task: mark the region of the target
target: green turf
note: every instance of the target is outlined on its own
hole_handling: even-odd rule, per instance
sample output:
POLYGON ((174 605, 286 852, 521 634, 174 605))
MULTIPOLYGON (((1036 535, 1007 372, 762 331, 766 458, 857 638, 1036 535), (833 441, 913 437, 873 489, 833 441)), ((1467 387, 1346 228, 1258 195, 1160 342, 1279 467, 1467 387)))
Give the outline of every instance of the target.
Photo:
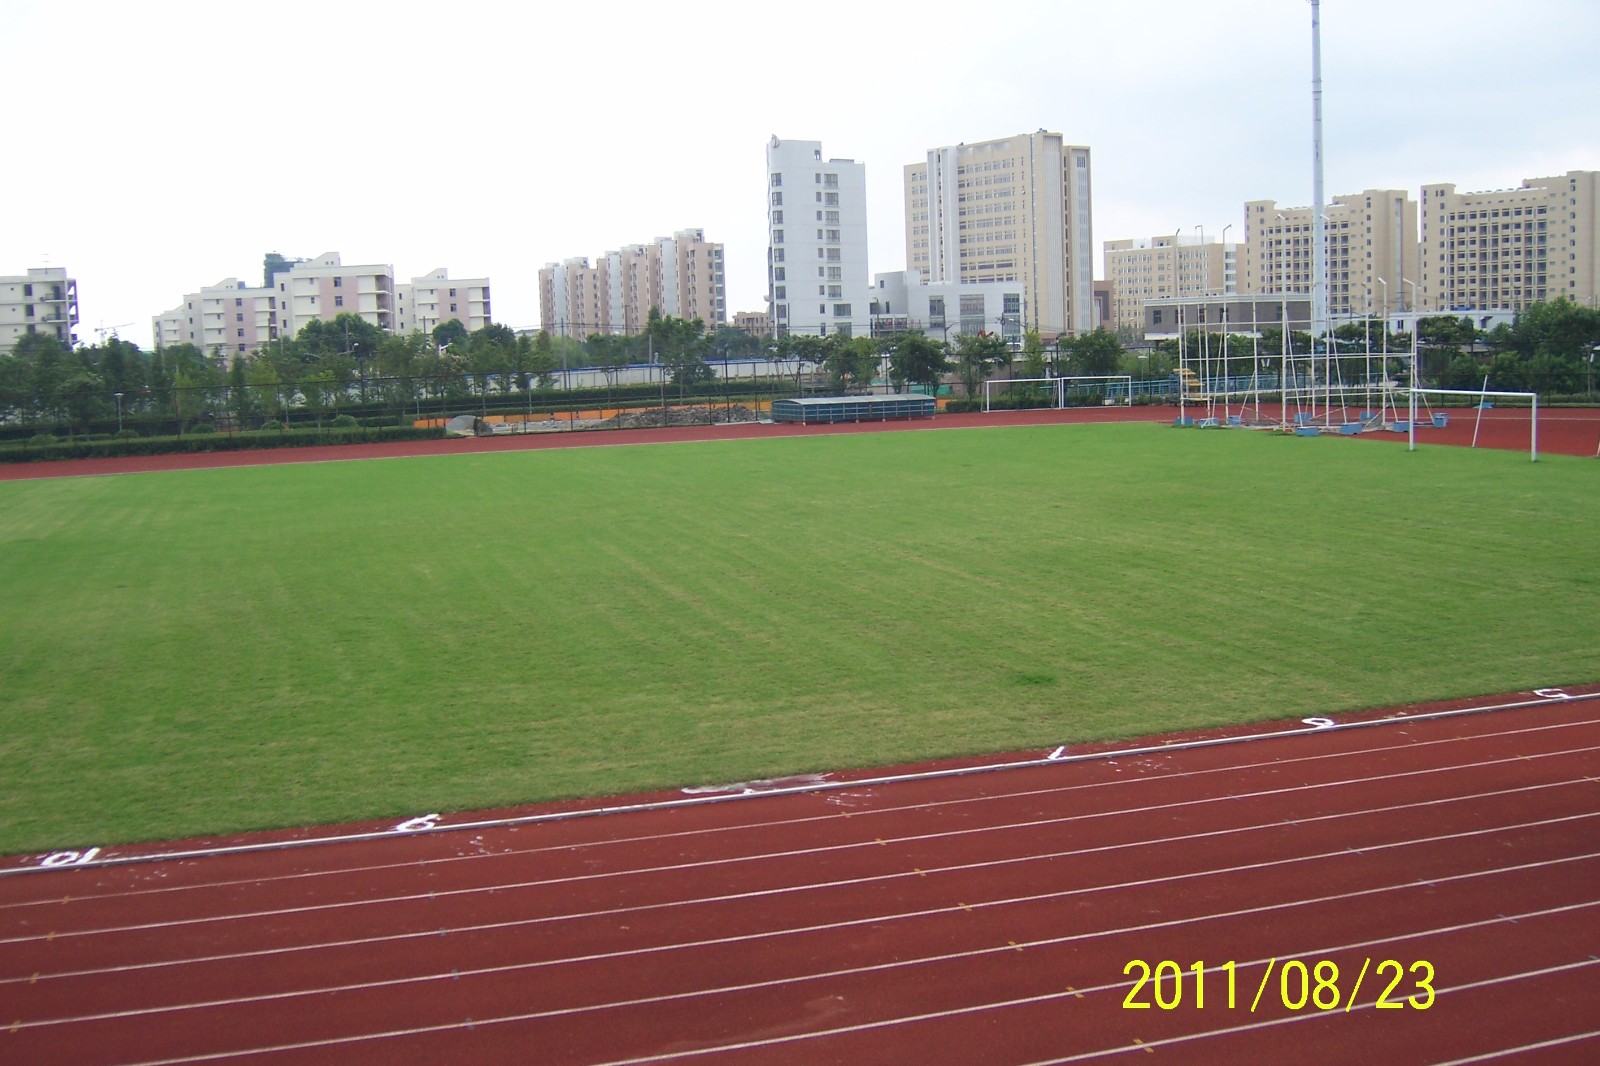
POLYGON ((897 433, 285 466, 0 484, 0 853, 397 815, 972 753, 1599 679, 1600 501, 1593 461, 1485 451, 1174 429, 1148 424, 897 433))

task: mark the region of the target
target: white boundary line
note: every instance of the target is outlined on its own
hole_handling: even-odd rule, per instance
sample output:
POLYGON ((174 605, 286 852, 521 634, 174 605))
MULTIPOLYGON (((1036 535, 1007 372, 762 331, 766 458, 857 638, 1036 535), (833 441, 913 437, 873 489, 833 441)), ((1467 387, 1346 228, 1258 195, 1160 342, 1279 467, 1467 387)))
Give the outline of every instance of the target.
MULTIPOLYGON (((894 815, 974 804, 1059 796, 1067 793, 1117 787, 1131 787, 1158 782, 1177 782, 1233 773, 1405 751, 1411 752, 1443 745, 1500 740, 1570 728, 1600 725, 1600 719, 1587 719, 1379 746, 1288 757, 1268 762, 1253 761, 1159 775, 1123 777, 1007 792, 992 792, 892 806, 875 806, 779 819, 741 822, 629 836, 595 838, 582 841, 539 843, 523 848, 434 856, 423 860, 429 865, 502 859, 513 860, 613 846, 627 846, 686 838, 701 838, 718 834, 755 831, 766 832, 777 828, 829 822, 841 817, 864 820, 879 815, 894 815)), ((174 884, 76 896, 78 903, 110 902, 144 896, 200 891, 416 868, 419 859, 408 858, 401 861, 294 871, 285 874, 174 884)), ((0 911, 59 905, 59 898, 53 896, 0 902, 0 911)), ((1453 769, 1461 764, 1408 771, 1413 774, 1453 769)), ((1219 797, 1197 797, 1182 803, 1204 802, 1219 797)))
MULTIPOLYGON (((766 1047, 1050 1001, 1130 987, 1133 981, 1120 982, 980 1004, 915 1015, 889 1018, 829 1029, 618 1060, 597 1066, 626 1066, 766 1047)), ((134 1066, 165 1066, 260 1054, 353 1044, 366 1041, 420 1035, 578 1014, 595 1008, 570 1008, 425 1025, 318 1040, 206 1053, 142 1062, 134 1066)), ((1347 944, 1281 952, 1281 957, 1325 956, 1432 936, 1442 936, 1484 927, 1593 907, 1599 900, 1517 915, 1496 917, 1347 944)), ((661 1001, 679 1001, 707 994, 717 994, 896 968, 907 963, 895 962, 853 968, 846 971, 754 982, 729 988, 667 995, 604 1005, 603 1010, 661 1001)), ((1439 994, 1600 964, 1600 956, 1585 960, 1436 990, 1439 994)), ((944 961, 1017 950, 1008 944, 917 960, 916 964, 944 961)), ((1074 934, 1031 943, 1031 947, 1067 943, 1105 934, 1074 934)), ((1183 924, 1186 920, 1153 923, 1116 932, 1143 932, 1183 924)), ((1320 1017, 1325 1012, 1317 1011, 1258 1024, 1261 1028, 1293 1020, 1320 1017)), ((1197 1033, 1169 1039, 1172 1043, 1259 1026, 1246 1026, 1209 1033, 1197 1033)), ((1052 1061, 1068 1062, 1108 1053, 1097 1051, 1052 1061)), ((1119 1045, 1111 1051, 1134 1051, 1160 1042, 1145 1045, 1119 1045)), ((1240 969, 1264 964, 1266 958, 1237 962, 1240 969)), ((1266 906, 1236 913, 1241 914, 1273 909, 1266 906)), ((1333 901, 1351 894, 1327 897, 1333 901)), ((1401 887, 1422 887, 1414 882, 1401 887)))
MULTIPOLYGON (((447 823, 432 821, 408 831, 408 835, 508 827, 648 811, 685 808, 757 798, 870 787, 1052 765, 1062 765, 1198 749, 1331 732, 1600 699, 1600 691, 1570 695, 1556 687, 1533 690, 1553 694, 1505 703, 1339 723, 1326 718, 1309 719, 1322 723, 1305 727, 1066 755, 1065 744, 1044 757, 1007 762, 834 781, 809 782, 803 785, 614 805, 568 811, 447 823)), ((177 861, 394 838, 398 825, 389 829, 131 855, 102 855, 101 848, 22 856, 27 864, 0 869, 0 877, 65 869, 177 861), (52 863, 50 858, 71 854, 72 860, 52 863)), ((405 827, 437 816, 427 815, 398 823, 405 827)))
MULTIPOLYGON (((41 933, 0 939, 0 945, 60 941, 76 938, 208 925, 249 919, 268 918, 391 904, 401 904, 640 875, 685 872, 706 867, 883 847, 887 842, 876 839, 783 852, 739 856, 681 864, 423 892, 132 924, 41 933)), ((530 925, 729 902, 947 873, 1098 854, 1157 845, 1182 844, 1251 832, 1281 830, 1287 823, 1277 818, 1267 821, 1160 838, 1120 840, 1096 846, 986 860, 945 867, 903 869, 839 879, 788 884, 730 894, 661 900, 599 910, 543 915, 515 923, 530 925)), ((1292 824, 1301 825, 1486 798, 1516 792, 1588 784, 1593 779, 1586 777, 1464 797, 1449 797, 1354 811, 1346 810, 1299 818, 1292 824)), ((1224 796, 1137 809, 1108 811, 1091 817, 1109 817, 1216 802, 1281 795, 1295 791, 1320 791, 1330 784, 1312 784, 1240 796, 1224 796)), ((998 826, 897 838, 895 844, 968 836, 997 828, 1014 829, 1073 822, 1079 815, 998 826)), ((1437 773, 1574 753, 1569 751, 1538 756, 1515 756, 1483 763, 1346 780, 1342 784, 1361 785, 1424 773, 1437 773)), ((1447 835, 1437 839, 1479 835, 1600 817, 1600 811, 1447 835)), ((1345 855, 1347 848, 1329 852, 1252 864, 1264 867, 1345 855)), ((1364 850, 1372 853, 1418 841, 1369 843, 1364 850)), ((1185 876, 1199 876, 1215 871, 1201 870, 1185 876)), ((425 935, 436 935, 442 930, 430 928, 425 935)))

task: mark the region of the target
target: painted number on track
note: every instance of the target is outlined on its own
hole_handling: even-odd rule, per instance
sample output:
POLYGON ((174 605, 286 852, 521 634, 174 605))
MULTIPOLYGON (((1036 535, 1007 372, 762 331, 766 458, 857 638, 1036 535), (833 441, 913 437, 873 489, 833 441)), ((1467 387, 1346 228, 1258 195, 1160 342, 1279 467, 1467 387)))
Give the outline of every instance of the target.
POLYGON ((1543 688, 1534 690, 1534 694, 1542 698, 1551 699, 1571 699, 1570 695, 1562 689, 1558 688, 1543 688))
POLYGON ((1336 724, 1333 720, 1325 717, 1310 717, 1302 719, 1303 724, 1317 728, 1330 728, 1335 726, 1336 724))
POLYGON ((100 851, 100 847, 93 847, 85 851, 69 850, 59 851, 45 856, 40 862, 40 866, 52 868, 86 864, 91 862, 100 851))
POLYGON ((429 830, 435 828, 440 817, 439 813, 432 813, 404 821, 392 827, 392 832, 415 832, 429 830))

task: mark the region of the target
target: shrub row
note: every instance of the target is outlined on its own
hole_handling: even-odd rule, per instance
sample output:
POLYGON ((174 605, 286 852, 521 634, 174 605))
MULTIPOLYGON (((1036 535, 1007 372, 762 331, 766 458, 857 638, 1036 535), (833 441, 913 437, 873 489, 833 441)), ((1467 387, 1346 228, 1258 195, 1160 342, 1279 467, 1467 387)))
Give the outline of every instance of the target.
POLYGON ((182 436, 141 437, 67 441, 44 434, 25 442, 0 445, 0 462, 26 462, 61 459, 121 457, 125 456, 303 447, 323 445, 437 439, 444 437, 442 428, 417 428, 409 426, 364 427, 357 425, 344 425, 337 428, 315 429, 264 428, 257 431, 218 434, 211 426, 198 427, 182 436))

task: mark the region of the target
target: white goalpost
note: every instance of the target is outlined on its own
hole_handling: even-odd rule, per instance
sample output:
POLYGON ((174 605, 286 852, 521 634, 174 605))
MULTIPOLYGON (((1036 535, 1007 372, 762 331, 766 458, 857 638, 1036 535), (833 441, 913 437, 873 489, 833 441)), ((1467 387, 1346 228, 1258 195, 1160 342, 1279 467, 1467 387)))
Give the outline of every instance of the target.
POLYGON ((1070 375, 1061 377, 994 379, 984 381, 983 410, 989 413, 995 386, 1013 387, 1032 384, 1045 386, 1049 390, 1052 401, 1049 406, 1057 409, 1067 407, 1066 399, 1070 391, 1092 391, 1095 384, 1103 386, 1103 405, 1131 406, 1133 392, 1132 375, 1070 375))
POLYGON ((1529 443, 1530 461, 1537 462, 1538 394, 1533 392, 1519 392, 1483 390, 1459 390, 1432 388, 1412 388, 1403 391, 1409 392, 1408 450, 1416 451, 1416 434, 1419 397, 1425 404, 1428 397, 1436 396, 1475 399, 1475 419, 1472 446, 1476 447, 1479 432, 1485 411, 1493 408, 1491 400, 1504 399, 1527 402, 1530 416, 1529 443))

